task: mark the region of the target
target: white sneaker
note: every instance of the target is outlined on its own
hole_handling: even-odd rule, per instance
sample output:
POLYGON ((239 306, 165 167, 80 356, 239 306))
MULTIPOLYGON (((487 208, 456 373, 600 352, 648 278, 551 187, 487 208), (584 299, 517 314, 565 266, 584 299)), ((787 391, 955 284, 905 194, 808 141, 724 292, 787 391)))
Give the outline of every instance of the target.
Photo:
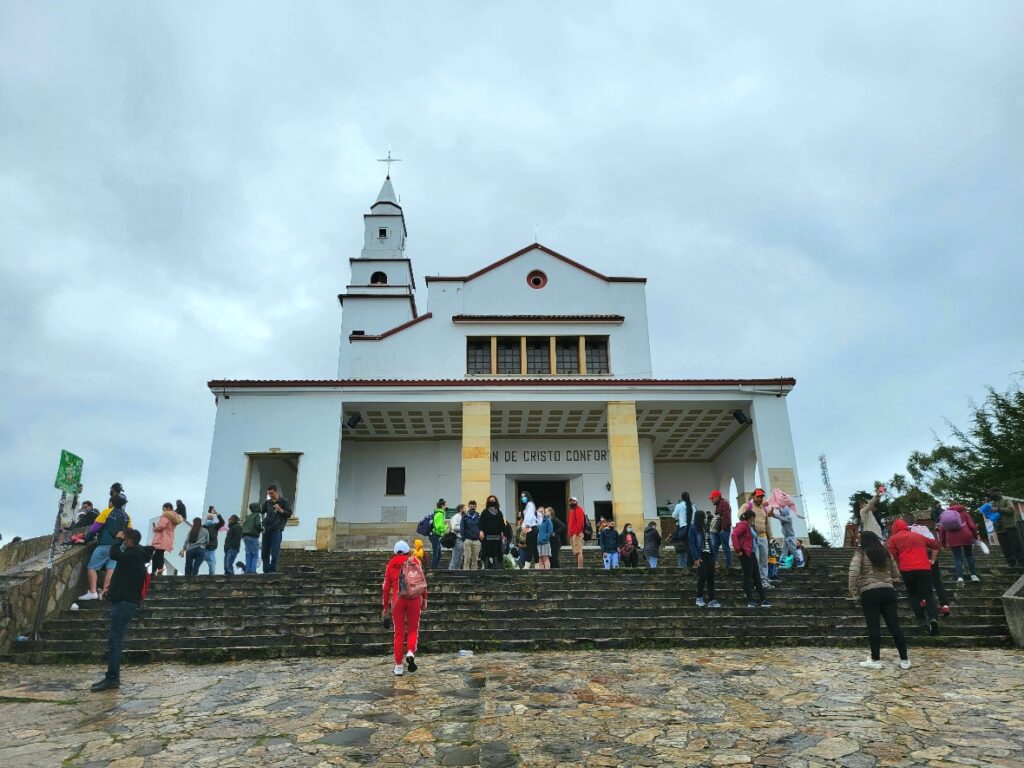
POLYGON ((911 668, 911 663, 909 659, 904 660, 900 660, 899 665, 901 669, 906 670, 911 668))
POLYGON ((402 676, 404 673, 404 665, 394 665, 394 676, 402 676))
POLYGON ((976 583, 980 582, 980 578, 976 575, 971 575, 971 581, 976 583))
POLYGON ((963 578, 961 578, 963 577, 957 578, 956 583, 957 586, 964 586, 965 582, 963 578))
POLYGON ((78 598, 80 601, 95 600, 99 599, 99 596, 97 592, 88 592, 78 598))
POLYGON ((883 668, 882 662, 870 659, 866 660, 861 662, 860 661, 859 666, 867 668, 875 669, 879 669, 883 668))

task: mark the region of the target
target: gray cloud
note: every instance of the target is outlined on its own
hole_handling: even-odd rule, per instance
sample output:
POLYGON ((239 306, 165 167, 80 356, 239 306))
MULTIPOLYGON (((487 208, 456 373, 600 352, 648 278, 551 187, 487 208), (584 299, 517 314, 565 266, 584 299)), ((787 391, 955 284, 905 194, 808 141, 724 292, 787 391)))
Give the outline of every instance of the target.
POLYGON ((334 296, 347 280, 347 259, 361 248, 361 218, 382 181, 378 158, 390 141, 403 160, 393 174, 407 213, 416 276, 469 271, 532 242, 536 225, 542 242, 603 272, 650 275, 648 290, 656 371, 661 376, 795 375, 800 381, 790 403, 805 495, 818 501, 817 452, 829 453, 838 497, 902 468, 908 451, 929 445, 944 416, 963 420, 968 397, 980 397, 985 384, 1005 386, 1024 358, 1014 290, 1022 282, 1022 115, 1020 4, 703 6, 668 3, 467 5, 207 4, 66 7, 58 15, 26 2, 0 5, 0 302, 3 408, 0 412, 0 530, 7 536, 46 530, 56 496, 49 487, 62 446, 85 455, 88 493, 97 498, 114 479, 125 483, 138 516, 177 496, 198 505, 205 481, 214 409, 204 381, 216 377, 333 376, 339 316, 334 296))

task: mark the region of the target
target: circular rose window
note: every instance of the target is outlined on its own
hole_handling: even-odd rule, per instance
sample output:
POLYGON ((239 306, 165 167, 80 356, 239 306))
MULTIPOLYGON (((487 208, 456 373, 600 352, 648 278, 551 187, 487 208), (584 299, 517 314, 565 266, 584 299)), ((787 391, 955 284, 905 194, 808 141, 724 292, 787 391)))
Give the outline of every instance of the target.
POLYGON ((528 284, 531 288, 538 289, 545 287, 548 281, 546 274, 539 270, 535 270, 528 273, 527 280, 528 284))

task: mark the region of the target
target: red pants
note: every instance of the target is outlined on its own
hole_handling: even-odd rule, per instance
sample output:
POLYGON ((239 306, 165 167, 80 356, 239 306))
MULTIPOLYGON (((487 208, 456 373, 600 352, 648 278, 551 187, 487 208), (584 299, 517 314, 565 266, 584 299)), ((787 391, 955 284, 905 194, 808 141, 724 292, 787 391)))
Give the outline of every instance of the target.
POLYGON ((422 597, 410 598, 397 597, 394 602, 392 608, 392 615, 394 626, 394 659, 396 665, 404 664, 406 650, 416 653, 420 617, 422 602, 422 597))

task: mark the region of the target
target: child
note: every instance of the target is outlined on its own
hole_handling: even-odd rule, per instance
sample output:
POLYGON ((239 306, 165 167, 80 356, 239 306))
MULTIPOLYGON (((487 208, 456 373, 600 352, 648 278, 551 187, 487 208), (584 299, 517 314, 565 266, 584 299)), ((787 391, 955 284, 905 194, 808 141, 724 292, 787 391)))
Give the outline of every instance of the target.
POLYGON ((769 544, 768 571, 768 579, 775 579, 778 575, 778 560, 781 550, 777 541, 772 539, 769 544))
POLYGON ((424 548, 423 543, 421 539, 416 539, 413 546, 412 555, 422 562, 424 558, 424 548))
POLYGON ((598 535, 598 540, 603 556, 604 567, 606 570, 619 567, 619 536, 613 520, 604 523, 598 535))

